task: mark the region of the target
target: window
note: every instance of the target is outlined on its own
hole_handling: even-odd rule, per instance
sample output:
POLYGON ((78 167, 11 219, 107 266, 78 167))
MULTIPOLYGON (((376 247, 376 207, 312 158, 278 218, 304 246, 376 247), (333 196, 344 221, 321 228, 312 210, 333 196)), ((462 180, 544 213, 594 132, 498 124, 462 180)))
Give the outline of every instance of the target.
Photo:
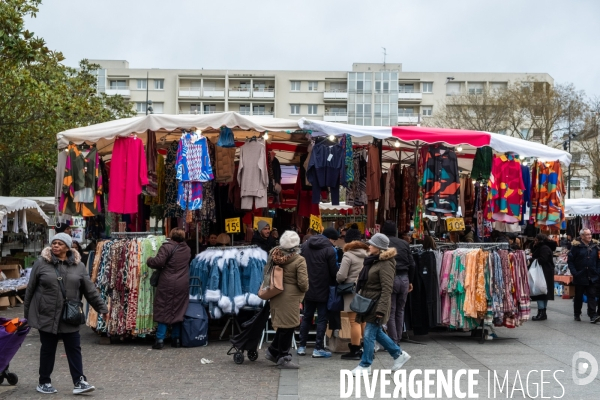
POLYGON ((148 89, 147 88, 147 80, 145 79, 138 79, 137 82, 137 89, 144 90, 148 89))
POLYGON ((154 89, 157 90, 164 90, 164 79, 155 79, 154 82, 154 89))
POLYGON ((202 110, 201 104, 199 103, 191 103, 190 106, 190 114, 201 114, 202 110))
POLYGON ((527 93, 530 91, 532 84, 531 86, 531 82, 521 82, 521 89, 523 93, 527 93))
POLYGON ((114 90, 118 90, 127 89, 127 84, 126 80, 111 80, 110 83, 110 89, 114 90))
MULTIPOLYGON (((215 91, 216 89, 216 82, 212 81, 205 81, 204 84, 204 90, 207 91, 215 91)), ((200 87, 198 84, 198 88, 200 87)))
POLYGON ((253 115, 265 115, 265 105, 254 105, 253 108, 253 115))
POLYGON ((414 84, 400 84, 399 87, 399 92, 402 93, 414 93, 414 84))
POLYGON ((246 81, 241 81, 240 84, 240 90, 243 91, 248 91, 250 88, 250 82, 246 81))
POLYGON ((330 83, 330 91, 333 92, 347 92, 347 85, 346 83, 338 82, 334 82, 330 83))
POLYGON ((581 187, 582 185, 581 179, 570 179, 570 187, 573 188, 577 189, 581 187))
POLYGON ((153 102, 152 106, 153 110, 153 114, 160 114, 164 113, 164 103, 162 102, 153 102))
POLYGON ((146 102, 136 102, 136 112, 139 113, 146 113, 146 102))
POLYGON ((580 152, 572 152, 571 154, 572 156, 571 163, 576 164, 580 164, 582 160, 582 153, 580 152))
POLYGON ((520 128, 520 135, 523 139, 527 139, 528 138, 530 129, 526 128, 522 128, 521 130, 520 128))
POLYGON ((200 90, 201 86, 201 81, 199 80, 194 80, 190 81, 190 88, 193 90, 200 90))
POLYGON ((334 106, 329 109, 329 115, 347 115, 347 111, 346 107, 340 106, 334 106))
POLYGON ((423 82, 421 84, 423 94, 424 93, 432 93, 433 82, 423 82))
POLYGON ((501 129, 503 130, 499 130, 498 133, 498 134, 505 135, 506 135, 507 132, 506 129, 501 129))
POLYGON ((300 113, 300 105, 298 104, 290 104, 290 114, 293 115, 299 115, 300 113))
POLYGON ((448 82, 446 85, 446 95, 449 96, 455 95, 459 95, 461 91, 461 83, 459 82, 448 82))
POLYGON ((535 139, 541 140, 542 138, 542 129, 539 129, 535 128, 537 129, 533 129, 533 134, 532 138, 535 139))
POLYGON ((318 82, 316 81, 309 81, 308 84, 308 91, 315 91, 315 93, 318 89, 318 82))
POLYGON ((484 83, 482 82, 469 82, 468 84, 469 88, 468 90, 469 94, 483 94, 484 88, 484 83))
POLYGON ((496 92, 501 92, 506 90, 507 88, 507 83, 505 82, 491 82, 490 85, 491 91, 496 92))
POLYGON ((300 91, 300 81, 291 81, 291 91, 300 91))
POLYGON ((405 117, 410 117, 414 116, 414 109, 411 107, 399 107, 398 110, 398 116, 405 117))
POLYGON ((206 114, 212 114, 216 112, 216 104, 205 104, 203 107, 203 113, 206 114))
POLYGON ((250 105, 246 104, 241 104, 239 107, 239 113, 242 115, 250 115, 251 112, 250 105))
POLYGON ((432 116, 432 106, 423 106, 422 109, 422 115, 425 116, 432 116))
POLYGON ((318 107, 318 105, 308 105, 308 115, 317 115, 318 107))

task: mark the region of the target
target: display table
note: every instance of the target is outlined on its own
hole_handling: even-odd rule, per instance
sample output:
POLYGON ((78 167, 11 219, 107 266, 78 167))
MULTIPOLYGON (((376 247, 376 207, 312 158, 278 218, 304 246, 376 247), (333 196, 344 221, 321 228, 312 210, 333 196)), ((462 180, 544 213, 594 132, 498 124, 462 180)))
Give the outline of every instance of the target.
POLYGON ((565 285, 569 285, 572 283, 573 277, 572 275, 554 275, 554 281, 557 282, 564 283, 565 285))

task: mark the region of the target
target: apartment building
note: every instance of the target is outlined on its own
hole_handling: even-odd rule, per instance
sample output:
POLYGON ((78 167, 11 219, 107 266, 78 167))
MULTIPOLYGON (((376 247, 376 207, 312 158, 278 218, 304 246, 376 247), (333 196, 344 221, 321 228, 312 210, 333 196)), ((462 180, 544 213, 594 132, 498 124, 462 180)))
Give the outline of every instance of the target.
POLYGON ((119 94, 130 100, 139 114, 146 114, 147 99, 152 101, 153 113, 182 114, 204 114, 232 111, 245 115, 258 115, 281 118, 305 118, 361 125, 389 126, 394 125, 413 125, 435 114, 437 106, 449 96, 465 92, 478 93, 487 88, 503 88, 510 82, 527 81, 542 81, 553 84, 552 76, 543 73, 404 72, 401 64, 353 63, 351 71, 222 70, 186 69, 147 69, 129 68, 129 62, 122 60, 90 60, 103 68, 98 71, 98 90, 111 95, 119 94))

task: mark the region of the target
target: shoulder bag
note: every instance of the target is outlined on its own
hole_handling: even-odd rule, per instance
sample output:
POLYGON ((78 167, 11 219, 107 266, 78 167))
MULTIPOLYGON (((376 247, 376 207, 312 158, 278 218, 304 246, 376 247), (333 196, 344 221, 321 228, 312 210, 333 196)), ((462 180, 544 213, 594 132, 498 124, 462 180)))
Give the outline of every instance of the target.
POLYGON ((68 300, 67 298, 62 276, 60 276, 57 265, 55 265, 55 270, 59 284, 63 297, 64 302, 63 307, 61 314, 61 321, 69 325, 78 326, 85 323, 85 318, 83 310, 83 302, 76 300, 68 300))
POLYGON ((268 274, 269 278, 270 278, 268 282, 265 280, 261 286, 258 292, 258 297, 264 300, 268 300, 278 295, 283 292, 284 288, 283 283, 283 268, 278 265, 271 264, 271 266, 268 274))
POLYGON ((348 283, 338 284, 336 290, 338 295, 352 294, 354 292, 356 284, 355 282, 350 282, 352 283, 348 283))
POLYGON ((370 313, 379 299, 379 295, 376 299, 372 299, 359 295, 357 292, 350 303, 350 309, 358 314, 364 315, 370 313))
MULTIPOLYGON (((160 275, 162 268, 160 269, 155 269, 150 278, 150 285, 153 287, 157 287, 159 281, 160 275)), ((167 258, 163 267, 163 268, 167 266, 170 259, 178 247, 179 245, 178 243, 173 250, 171 252, 167 258)))

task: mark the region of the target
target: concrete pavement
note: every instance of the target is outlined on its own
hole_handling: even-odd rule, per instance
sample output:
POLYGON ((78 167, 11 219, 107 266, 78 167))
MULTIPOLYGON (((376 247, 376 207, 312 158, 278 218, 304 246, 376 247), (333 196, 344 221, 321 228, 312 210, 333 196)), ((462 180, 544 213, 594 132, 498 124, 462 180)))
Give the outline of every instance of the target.
MULTIPOLYGON (((228 342, 211 342, 207 348, 175 349, 167 347, 162 351, 151 351, 149 345, 143 342, 109 345, 98 345, 98 337, 86 327, 81 327, 84 366, 89 382, 98 388, 90 397, 102 399, 177 399, 181 398, 208 399, 327 399, 340 398, 340 369, 353 369, 358 362, 341 360, 338 353, 330 359, 312 359, 310 346, 305 357, 293 356, 302 368, 297 371, 280 371, 271 363, 264 359, 264 346, 257 361, 237 365, 226 353, 229 347, 228 342), (200 363, 201 358, 211 359, 215 363, 204 365, 200 363)), ((600 390, 600 374, 589 385, 579 386, 573 383, 571 369, 574 353, 585 350, 600 361, 600 324, 592 325, 588 321, 574 322, 572 316, 572 301, 559 299, 549 303, 549 320, 542 322, 529 321, 517 329, 497 328, 497 335, 515 340, 486 341, 483 345, 470 338, 468 333, 435 333, 414 338, 426 344, 403 344, 402 348, 413 356, 405 366, 407 378, 413 370, 440 369, 453 371, 478 369, 476 392, 482 398, 493 398, 494 370, 501 383, 508 371, 506 386, 502 394, 496 386, 496 398, 541 398, 541 373, 531 373, 527 383, 527 374, 532 370, 551 370, 544 377, 544 397, 560 397, 564 399, 594 399, 600 390), (491 377, 490 384, 491 396, 488 396, 488 371, 491 377)), ((59 345, 53 381, 59 395, 41 395, 36 392, 39 346, 39 335, 33 330, 12 362, 11 370, 19 375, 18 386, 0 385, 0 399, 71 398, 72 386, 64 351, 59 345)), ((377 352, 373 368, 390 369, 393 360, 385 352, 377 352)), ((0 311, 0 315, 13 317, 22 314, 22 307, 0 311)), ((374 398, 380 398, 380 383, 376 384, 374 398)), ((467 391, 466 379, 461 379, 460 390, 467 391)), ((361 398, 367 398, 364 383, 361 387, 361 398)), ((393 384, 386 391, 392 395, 393 384)), ((407 398, 420 398, 411 395, 407 391, 407 398)))

